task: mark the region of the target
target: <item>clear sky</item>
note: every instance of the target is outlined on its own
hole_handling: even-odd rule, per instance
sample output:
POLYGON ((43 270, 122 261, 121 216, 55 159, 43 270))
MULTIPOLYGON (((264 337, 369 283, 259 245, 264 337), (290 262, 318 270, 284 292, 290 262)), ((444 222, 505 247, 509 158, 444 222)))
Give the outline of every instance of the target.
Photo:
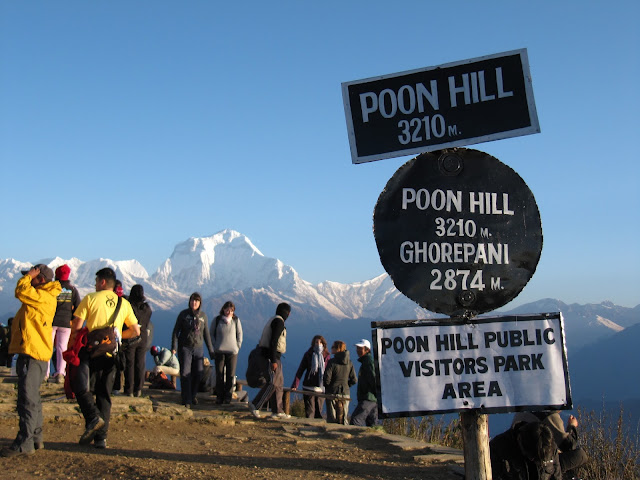
POLYGON ((541 213, 544 236, 542 258, 530 283, 512 305, 551 296, 570 303, 597 303, 607 299, 628 307, 640 303, 640 217, 639 168, 636 139, 639 131, 640 3, 636 1, 448 2, 423 1, 227 2, 199 1, 36 1, 0 3, 0 159, 2 194, 0 256, 28 262, 50 257, 125 260, 135 258, 152 274, 180 241, 232 228, 248 236, 265 255, 280 259, 314 284, 328 279, 345 283, 367 280, 383 273, 372 232, 372 214, 378 196, 393 173, 411 157, 399 157, 354 166, 351 162, 341 90, 342 82, 448 63, 526 47, 542 133, 470 146, 493 155, 517 171, 533 191, 541 213))

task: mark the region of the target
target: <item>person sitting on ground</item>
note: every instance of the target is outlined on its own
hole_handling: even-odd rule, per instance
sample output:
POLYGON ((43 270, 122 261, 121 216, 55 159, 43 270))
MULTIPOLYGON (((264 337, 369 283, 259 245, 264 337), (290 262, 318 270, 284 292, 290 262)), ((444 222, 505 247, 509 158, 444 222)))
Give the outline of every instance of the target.
POLYGON ((570 478, 574 476, 574 470, 583 465, 588 461, 588 456, 584 449, 578 444, 578 421, 575 416, 570 415, 565 429, 562 419, 558 411, 540 411, 538 412, 519 412, 515 415, 512 423, 512 427, 522 422, 526 423, 541 422, 549 427, 553 435, 556 444, 559 450, 559 457, 561 469, 565 477, 570 478))
MULTIPOLYGON (((350 359, 349 351, 346 348, 346 343, 342 341, 334 341, 331 350, 333 357, 329 360, 324 376, 324 383, 326 393, 348 398, 350 395, 350 387, 358 382, 354 366, 350 359)), ((347 415, 350 401, 337 398, 327 402, 327 421, 331 423, 348 424, 347 415)))
POLYGON ((527 423, 521 422, 513 427, 492 439, 489 444, 490 450, 492 476, 493 480, 563 480, 557 448, 551 431, 548 426, 540 422, 527 423))
POLYGON ((180 373, 179 366, 179 362, 177 356, 168 349, 160 346, 151 346, 150 352, 156 365, 153 370, 153 372, 162 372, 169 376, 177 377, 180 373))
MULTIPOLYGON (((324 385, 323 380, 326 367, 330 357, 327 347, 327 343, 325 339, 322 335, 315 335, 312 340, 311 346, 304 354, 298 369, 296 373, 292 388, 297 389, 303 374, 306 372, 302 383, 304 391, 306 390, 324 393, 324 385)), ((325 402, 324 398, 313 395, 304 395, 305 414, 307 418, 323 418, 322 411, 325 402)))

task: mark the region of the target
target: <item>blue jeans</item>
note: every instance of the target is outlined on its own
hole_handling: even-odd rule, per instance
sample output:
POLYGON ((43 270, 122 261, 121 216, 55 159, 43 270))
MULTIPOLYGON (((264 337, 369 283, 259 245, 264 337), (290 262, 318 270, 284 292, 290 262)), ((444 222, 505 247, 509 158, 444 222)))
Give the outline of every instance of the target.
POLYGON ((377 423, 378 417, 378 407, 377 402, 363 400, 358 403, 352 415, 350 424, 358 426, 373 426, 377 423))
POLYGON ((203 350, 203 346, 198 347, 188 346, 179 346, 178 353, 180 368, 181 392, 182 403, 185 405, 191 405, 196 397, 204 368, 203 360, 204 356, 203 350))
POLYGON ((16 364, 16 369, 18 376, 17 410, 19 417, 19 430, 11 448, 24 452, 34 451, 34 442, 41 442, 43 421, 42 406, 40 394, 40 386, 44 378, 48 362, 36 360, 28 355, 18 354, 16 364))

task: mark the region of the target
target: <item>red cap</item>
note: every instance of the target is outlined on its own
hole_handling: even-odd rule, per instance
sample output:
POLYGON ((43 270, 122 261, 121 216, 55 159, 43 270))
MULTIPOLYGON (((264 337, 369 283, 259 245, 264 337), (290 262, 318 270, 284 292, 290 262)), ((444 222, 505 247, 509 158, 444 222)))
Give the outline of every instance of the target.
POLYGON ((70 275, 70 271, 71 271, 69 266, 65 264, 64 264, 60 266, 55 270, 55 279, 63 281, 68 280, 70 275))

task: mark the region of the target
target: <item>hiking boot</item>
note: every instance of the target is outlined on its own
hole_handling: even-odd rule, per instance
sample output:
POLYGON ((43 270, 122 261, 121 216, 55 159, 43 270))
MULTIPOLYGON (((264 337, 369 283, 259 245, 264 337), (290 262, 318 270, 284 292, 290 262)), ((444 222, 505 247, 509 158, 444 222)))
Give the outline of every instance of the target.
POLYGON ((79 443, 83 445, 89 444, 94 438, 98 430, 100 430, 105 424, 104 420, 99 416, 92 420, 86 428, 85 431, 80 438, 79 443))
POLYGON ((56 379, 56 383, 60 384, 64 384, 65 382, 65 375, 61 374, 59 374, 55 377, 56 379))
POLYGON ((40 450, 45 448, 44 442, 41 440, 37 441, 34 441, 34 449, 36 450, 40 450))
POLYGON ((4 447, 0 452, 0 456, 9 458, 12 457, 23 455, 31 455, 35 453, 35 448, 34 450, 26 451, 21 451, 12 447, 4 447))
POLYGON ((261 418, 261 414, 260 413, 250 401, 248 404, 248 408, 253 417, 257 419, 261 418))
POLYGON ((105 449, 107 448, 107 444, 106 439, 95 439, 94 442, 94 447, 97 449, 105 449))

